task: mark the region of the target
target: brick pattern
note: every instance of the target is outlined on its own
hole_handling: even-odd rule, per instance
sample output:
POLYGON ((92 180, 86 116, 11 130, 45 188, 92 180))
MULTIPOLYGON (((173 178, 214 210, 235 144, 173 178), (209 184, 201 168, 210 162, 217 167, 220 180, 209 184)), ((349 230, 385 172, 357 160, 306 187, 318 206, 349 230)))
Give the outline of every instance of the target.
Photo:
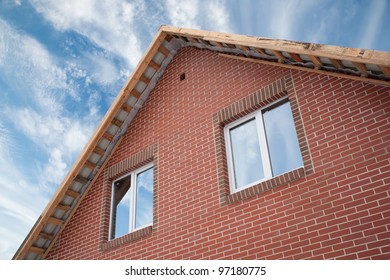
POLYGON ((304 175, 312 173, 312 164, 300 115, 295 97, 295 93, 291 76, 288 75, 277 80, 255 92, 243 98, 220 110, 213 114, 215 144, 217 159, 217 171, 221 205, 235 202, 243 200, 269 190, 280 185, 284 185, 289 182, 303 177, 304 175), (293 116, 297 132, 298 139, 304 163, 304 168, 300 168, 281 175, 232 194, 230 194, 227 162, 226 149, 224 135, 224 126, 229 123, 272 103, 288 95, 291 106, 293 116))
POLYGON ((106 250, 101 250, 101 224, 104 219, 105 187, 107 172, 102 173, 89 191, 48 255, 47 259, 390 259, 390 88, 346 79, 226 58, 210 51, 184 47, 175 57, 135 119, 107 164, 107 169, 153 145, 157 145, 154 161, 158 163, 157 182, 158 227, 143 237, 106 250), (299 112, 301 124, 295 123, 303 129, 297 132, 306 138, 306 156, 311 158, 312 170, 301 178, 237 202, 222 205, 219 185, 218 162, 223 155, 216 153, 216 141, 214 127, 215 113, 289 75, 293 86, 287 93, 292 95, 292 107, 299 112), (181 73, 185 73, 185 80, 180 80, 181 73))

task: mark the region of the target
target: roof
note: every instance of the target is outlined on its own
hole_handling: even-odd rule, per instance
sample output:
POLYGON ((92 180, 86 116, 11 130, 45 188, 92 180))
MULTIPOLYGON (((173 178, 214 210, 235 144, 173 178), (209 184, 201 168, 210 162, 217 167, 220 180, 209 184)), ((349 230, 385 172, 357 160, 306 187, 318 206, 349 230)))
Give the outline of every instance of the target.
POLYGON ((46 207, 12 259, 43 259, 51 249, 59 235, 67 224, 90 187, 95 181, 139 110, 178 51, 185 47, 194 47, 213 51, 230 58, 268 64, 336 76, 342 76, 361 81, 386 85, 390 86, 390 56, 389 52, 306 43, 230 34, 165 26, 161 26, 157 34, 141 60, 128 80, 121 90, 89 141, 71 168, 46 207))

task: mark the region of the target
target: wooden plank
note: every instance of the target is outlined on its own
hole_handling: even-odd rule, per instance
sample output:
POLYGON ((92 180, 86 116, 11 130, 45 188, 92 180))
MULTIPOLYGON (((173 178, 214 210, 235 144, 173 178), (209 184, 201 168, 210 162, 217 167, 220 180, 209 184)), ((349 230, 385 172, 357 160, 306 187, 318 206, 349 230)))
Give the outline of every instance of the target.
POLYGON ((54 235, 43 232, 41 232, 40 231, 39 236, 47 240, 53 240, 55 236, 54 235))
POLYGON ((133 108, 129 105, 125 103, 121 106, 121 109, 128 113, 130 113, 133 108))
POLYGON ((124 122, 116 118, 114 118, 111 122, 112 124, 118 127, 121 127, 123 123, 124 122))
POLYGON ((170 53, 170 51, 162 45, 158 48, 158 51, 164 55, 164 56, 168 56, 170 53))
POLYGON ((269 56, 265 51, 264 49, 260 48, 254 48, 257 52, 263 55, 268 56, 269 56))
POLYGON ((322 65, 322 64, 319 58, 315 56, 311 55, 309 55, 310 60, 312 61, 315 66, 316 69, 320 69, 322 65))
POLYGON ((31 246, 29 250, 33 253, 40 255, 43 255, 45 253, 46 249, 34 246, 31 246))
POLYGON ((72 190, 68 189, 65 194, 66 195, 73 198, 76 198, 81 194, 77 192, 72 190))
POLYGON ((56 209, 61 210, 65 212, 69 210, 71 207, 70 205, 61 204, 61 203, 57 205, 56 209))
POLYGON ((284 63, 286 58, 284 56, 280 51, 272 50, 271 51, 278 59, 279 63, 284 63))
POLYGON ((379 66, 381 70, 384 74, 386 76, 390 77, 390 67, 383 66, 379 66))
POLYGON ((222 48, 224 48, 223 44, 217 41, 212 41, 212 44, 217 47, 222 48))
POLYGON ((156 63, 152 60, 151 60, 148 65, 149 66, 155 70, 158 71, 161 67, 160 65, 156 63))
POLYGON ((341 61, 336 59, 329 58, 330 61, 335 68, 340 69, 344 69, 344 66, 343 66, 341 61))
POLYGON ((358 69, 361 74, 362 77, 368 77, 368 71, 365 65, 361 63, 353 62, 353 65, 358 69))
POLYGON ((390 81, 373 79, 359 76, 348 75, 343 73, 333 72, 323 70, 319 69, 313 69, 301 66, 295 65, 285 64, 281 64, 277 62, 275 62, 264 60, 239 56, 227 54, 219 54, 220 56, 227 57, 234 59, 242 60, 247 61, 258 63, 267 64, 286 68, 305 71, 308 72, 321 74, 325 75, 345 78, 360 81, 367 82, 389 86, 390 86, 390 81))
POLYGON ((113 140, 114 136, 112 135, 107 132, 106 132, 101 136, 110 142, 113 140))
POLYGON ((48 223, 51 223, 57 225, 61 225, 64 221, 60 219, 53 217, 49 217, 47 220, 48 223))
POLYGON ((293 60, 297 62, 302 63, 303 61, 299 55, 295 53, 288 53, 293 60))
POLYGON ((84 166, 90 169, 90 170, 94 170, 96 168, 97 164, 93 163, 88 160, 84 163, 84 166))
POLYGON ((238 45, 238 49, 239 48, 244 51, 250 51, 250 48, 248 46, 242 45, 238 45))
POLYGON ((312 55, 319 57, 324 57, 342 60, 347 60, 364 63, 368 63, 382 65, 390 67, 390 56, 389 52, 369 50, 365 50, 353 48, 308 43, 259 37, 240 35, 217 32, 197 30, 186 28, 181 28, 166 26, 162 26, 161 30, 170 34, 175 34, 179 35, 184 34, 188 37, 198 38, 211 41, 216 41, 233 44, 244 45, 252 47, 258 47, 264 49, 271 49, 275 50, 295 53, 299 54, 312 55))
POLYGON ((87 183, 88 181, 89 180, 85 178, 80 175, 78 175, 73 179, 76 181, 82 184, 83 185, 87 183))
POLYGON ((129 94, 131 96, 135 97, 136 99, 140 98, 141 94, 141 92, 140 94, 137 90, 133 89, 129 94))
POLYGON ((105 154, 105 150, 97 146, 93 149, 93 153, 98 154, 96 155, 103 156, 105 154))
POLYGON ((139 80, 146 84, 146 85, 150 83, 151 80, 144 75, 142 75, 139 80))

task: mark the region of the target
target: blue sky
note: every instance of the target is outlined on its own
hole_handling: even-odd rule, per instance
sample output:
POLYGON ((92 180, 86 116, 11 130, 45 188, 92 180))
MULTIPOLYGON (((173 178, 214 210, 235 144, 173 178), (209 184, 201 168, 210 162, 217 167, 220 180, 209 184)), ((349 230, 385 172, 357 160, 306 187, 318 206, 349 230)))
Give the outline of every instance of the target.
POLYGON ((10 259, 18 248, 112 102, 162 24, 274 38, 390 51, 390 1, 382 0, 274 0, 232 1, 214 0, 168 1, 128 0, 0 0, 0 259, 10 259))

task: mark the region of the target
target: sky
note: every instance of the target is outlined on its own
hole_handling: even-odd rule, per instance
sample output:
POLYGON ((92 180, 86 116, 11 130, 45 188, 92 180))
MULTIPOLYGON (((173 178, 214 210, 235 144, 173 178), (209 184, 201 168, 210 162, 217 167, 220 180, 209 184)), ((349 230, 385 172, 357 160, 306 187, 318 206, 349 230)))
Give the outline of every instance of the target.
POLYGON ((263 37, 342 46, 390 51, 390 1, 382 0, 204 0, 155 0, 0 0, 0 259, 10 259, 21 244, 84 146, 152 40, 161 25, 169 25, 263 37))

